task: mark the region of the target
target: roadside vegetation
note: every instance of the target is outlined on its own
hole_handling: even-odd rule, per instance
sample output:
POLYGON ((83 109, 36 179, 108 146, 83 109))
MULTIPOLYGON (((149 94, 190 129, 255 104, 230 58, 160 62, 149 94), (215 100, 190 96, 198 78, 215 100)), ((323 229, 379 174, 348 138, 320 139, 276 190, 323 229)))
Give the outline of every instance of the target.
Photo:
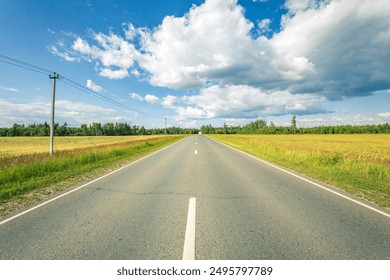
POLYGON ((268 124, 265 120, 260 119, 249 123, 243 126, 232 126, 225 123, 223 127, 214 127, 211 125, 203 125, 200 130, 204 134, 390 134, 390 125, 389 123, 374 125, 346 125, 307 127, 308 128, 301 127, 297 127, 297 120, 296 116, 292 116, 291 122, 289 126, 281 126, 275 125, 272 121, 268 124))
MULTIPOLYGON (((89 178, 91 172, 95 177, 99 172, 104 173, 110 168, 126 163, 170 144, 181 139, 186 136, 174 135, 170 136, 152 136, 104 137, 56 137, 55 154, 50 158, 48 151, 49 139, 45 137, 0 137, 0 204, 25 195, 33 191, 41 190, 65 181, 71 184, 83 179, 89 178)), ((0 213, 6 209, 0 207, 0 213)))
MULTIPOLYGON (((80 127, 70 126, 65 122, 62 126, 58 123, 54 123, 54 131, 55 136, 128 136, 151 135, 163 135, 167 134, 171 135, 182 134, 196 134, 200 130, 193 128, 170 127, 164 128, 154 128, 148 129, 143 126, 134 125, 130 125, 127 123, 105 123, 103 124, 94 122, 94 123, 88 125, 82 123, 80 127)), ((50 136, 50 125, 46 122, 42 124, 31 124, 27 125, 14 123, 11 127, 0 127, 0 137, 9 136, 7 137, 22 136, 50 136)))
POLYGON ((348 135, 209 135, 210 137, 256 156, 333 185, 355 195, 373 202, 383 207, 390 208, 390 134, 378 134, 372 135, 362 134, 348 135))

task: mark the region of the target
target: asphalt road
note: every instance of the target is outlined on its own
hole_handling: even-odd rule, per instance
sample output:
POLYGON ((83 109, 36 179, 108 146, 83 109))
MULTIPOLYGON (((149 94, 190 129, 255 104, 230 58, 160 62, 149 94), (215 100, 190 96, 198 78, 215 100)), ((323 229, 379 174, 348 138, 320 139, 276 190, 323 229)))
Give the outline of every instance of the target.
POLYGON ((18 217, 0 224, 0 259, 182 259, 185 250, 198 259, 353 259, 390 259, 390 218, 316 186, 203 136, 191 136, 169 147, 116 172, 18 217))

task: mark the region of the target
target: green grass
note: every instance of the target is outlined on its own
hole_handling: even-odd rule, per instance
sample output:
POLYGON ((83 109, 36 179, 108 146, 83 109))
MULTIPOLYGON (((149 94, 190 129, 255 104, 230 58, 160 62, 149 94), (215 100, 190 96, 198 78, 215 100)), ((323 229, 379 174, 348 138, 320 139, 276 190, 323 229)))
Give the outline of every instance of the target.
POLYGON ((333 185, 347 192, 375 203, 383 207, 390 208, 390 135, 379 136, 353 135, 255 135, 209 135, 213 138, 256 156, 333 185))
POLYGON ((130 144, 117 144, 107 145, 103 147, 90 149, 84 148, 80 151, 72 151, 60 153, 51 158, 46 155, 34 154, 16 157, 16 161, 9 160, 9 164, 0 168, 0 202, 5 202, 15 197, 28 193, 32 191, 41 189, 71 178, 75 178, 96 170, 100 168, 107 167, 120 162, 129 161, 159 149, 183 138, 185 136, 172 136, 170 137, 156 137, 143 139, 130 144))

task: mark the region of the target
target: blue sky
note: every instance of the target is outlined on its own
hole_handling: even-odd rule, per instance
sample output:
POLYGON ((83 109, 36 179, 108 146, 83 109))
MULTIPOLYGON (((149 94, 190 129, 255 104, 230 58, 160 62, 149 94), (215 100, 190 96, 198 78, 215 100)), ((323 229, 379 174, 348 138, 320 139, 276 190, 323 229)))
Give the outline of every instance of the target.
POLYGON ((199 127, 204 124, 219 126, 244 124, 259 118, 281 125, 288 125, 292 115, 296 115, 299 126, 351 124, 377 124, 390 122, 390 0, 209 0, 176 0, 56 1, 1 0, 0 5, 0 62, 0 127, 9 126, 15 123, 41 123, 50 119, 51 82, 46 71, 39 73, 9 64, 9 57, 59 73, 61 78, 57 81, 56 106, 56 122, 77 126, 83 123, 127 122, 151 128, 164 126, 166 116, 170 126, 199 127), (118 106, 68 84, 73 81, 123 105, 118 106))

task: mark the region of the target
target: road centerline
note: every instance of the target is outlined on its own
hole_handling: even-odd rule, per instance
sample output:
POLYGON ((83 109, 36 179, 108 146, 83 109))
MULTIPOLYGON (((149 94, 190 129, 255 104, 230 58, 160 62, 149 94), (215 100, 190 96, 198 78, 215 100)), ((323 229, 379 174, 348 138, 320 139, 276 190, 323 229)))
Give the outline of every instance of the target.
POLYGON ((195 199, 194 197, 189 199, 189 203, 187 219, 186 230, 185 235, 185 239, 183 253, 183 260, 195 260, 195 234, 196 212, 196 197, 195 199))

